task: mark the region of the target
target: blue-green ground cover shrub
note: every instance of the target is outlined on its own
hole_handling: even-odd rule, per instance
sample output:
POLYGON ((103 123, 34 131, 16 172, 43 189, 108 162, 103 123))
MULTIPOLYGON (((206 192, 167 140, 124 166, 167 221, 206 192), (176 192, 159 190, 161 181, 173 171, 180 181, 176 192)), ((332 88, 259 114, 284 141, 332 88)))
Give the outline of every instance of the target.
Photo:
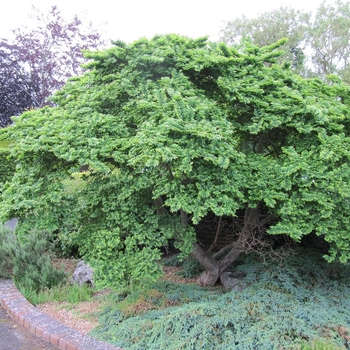
POLYGON ((199 276, 204 270, 200 263, 191 256, 188 256, 186 259, 182 260, 178 259, 180 258, 176 254, 162 260, 162 265, 165 266, 181 266, 182 268, 181 275, 186 278, 191 278, 199 276))
POLYGON ((263 264, 259 256, 253 254, 246 256, 237 269, 245 273, 249 287, 242 292, 215 293, 211 290, 205 290, 193 285, 178 285, 167 282, 160 282, 152 287, 167 298, 176 298, 175 306, 159 308, 134 315, 126 315, 122 308, 110 308, 101 315, 101 326, 93 332, 95 336, 114 343, 129 350, 154 349, 272 349, 300 349, 305 344, 320 339, 344 349, 347 341, 337 332, 339 326, 350 329, 350 265, 328 264, 315 252, 300 248, 283 261, 270 260, 263 264))

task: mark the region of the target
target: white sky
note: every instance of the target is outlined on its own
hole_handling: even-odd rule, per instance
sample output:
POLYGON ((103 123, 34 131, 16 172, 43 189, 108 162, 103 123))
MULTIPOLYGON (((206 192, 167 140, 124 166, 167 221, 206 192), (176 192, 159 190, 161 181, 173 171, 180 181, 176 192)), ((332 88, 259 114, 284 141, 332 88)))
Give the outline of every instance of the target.
POLYGON ((42 10, 45 10, 56 4, 63 13, 76 14, 80 17, 84 17, 83 13, 86 12, 85 17, 92 21, 95 27, 102 22, 107 22, 105 29, 108 38, 114 40, 120 39, 126 42, 130 42, 144 36, 151 37, 156 34, 175 33, 196 38, 201 36, 208 35, 214 40, 218 37, 219 31, 228 21, 244 14, 249 17, 253 17, 260 13, 276 9, 283 5, 312 12, 321 4, 323 0, 216 0, 212 1, 206 0, 179 0, 175 1, 163 0, 92 0, 8 0, 2 5, 0 13, 0 37, 8 37, 11 29, 17 28, 28 23, 28 15, 32 5, 42 10))

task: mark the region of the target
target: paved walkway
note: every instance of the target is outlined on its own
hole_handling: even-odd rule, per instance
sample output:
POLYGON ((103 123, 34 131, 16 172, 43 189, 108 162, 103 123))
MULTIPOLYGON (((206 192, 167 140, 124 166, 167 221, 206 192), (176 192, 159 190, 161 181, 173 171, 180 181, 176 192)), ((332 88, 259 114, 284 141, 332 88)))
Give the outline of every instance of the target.
POLYGON ((43 349, 48 350, 54 350, 58 348, 42 340, 28 331, 24 327, 17 324, 11 319, 9 317, 4 310, 0 306, 0 350, 39 350, 43 349))
POLYGON ((102 342, 90 336, 85 335, 62 324, 55 319, 43 313, 27 301, 10 280, 0 279, 0 299, 1 311, 5 318, 0 319, 2 326, 0 333, 0 350, 35 350, 46 349, 50 350, 54 349, 71 350, 124 350, 108 343, 102 342), (41 346, 36 345, 33 346, 28 342, 35 339, 30 337, 27 333, 20 333, 22 330, 20 326, 36 335, 39 342, 43 340, 51 345, 46 345, 42 341, 41 346), (4 311, 18 324, 18 328, 11 323, 6 323, 9 321, 4 311), (2 340, 6 338, 8 342, 14 342, 8 347, 4 347, 8 345, 2 340))

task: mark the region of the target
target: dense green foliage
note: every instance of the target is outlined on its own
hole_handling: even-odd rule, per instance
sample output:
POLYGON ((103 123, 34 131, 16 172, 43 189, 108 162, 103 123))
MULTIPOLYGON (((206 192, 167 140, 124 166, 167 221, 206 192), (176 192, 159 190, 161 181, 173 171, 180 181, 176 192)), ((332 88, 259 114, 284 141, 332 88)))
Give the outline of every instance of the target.
POLYGON ((2 189, 6 181, 10 180, 13 175, 15 171, 15 165, 13 161, 8 159, 9 153, 10 155, 10 151, 8 148, 8 142, 4 141, 0 142, 0 195, 2 191, 2 189))
POLYGON ((194 40, 173 35, 138 40, 130 45, 118 42, 108 50, 87 54, 92 60, 85 75, 70 81, 54 98, 56 107, 30 111, 14 119, 16 124, 1 131, 3 138, 17 140, 10 154, 18 163, 16 174, 3 192, 0 216, 4 218, 19 217, 21 224, 20 235, 33 228, 55 233, 66 247, 78 244, 80 252, 96 269, 97 283, 101 286, 115 286, 132 280, 155 279, 162 273, 157 262, 161 256, 161 248, 171 239, 185 256, 191 253, 195 240, 194 226, 209 213, 234 217, 250 209, 254 214, 254 220, 247 221, 242 231, 232 235, 233 240, 245 234, 244 242, 265 230, 272 234, 285 234, 297 241, 313 231, 330 243, 329 260, 338 258, 345 263, 350 257, 349 215, 350 211, 349 191, 350 171, 349 107, 342 101, 350 89, 333 76, 328 85, 319 80, 306 80, 294 74, 288 64, 278 64, 277 59, 281 53, 278 49, 284 42, 261 48, 249 44, 240 51, 222 44, 211 43, 205 38, 194 40), (78 173, 81 165, 88 165, 89 171, 78 173))
POLYGON ((0 222, 0 277, 13 278, 16 284, 21 286, 26 289, 36 291, 47 288, 50 288, 60 283, 64 282, 66 277, 64 272, 56 269, 52 265, 51 259, 49 253, 49 245, 47 236, 33 232, 26 236, 24 241, 21 241, 15 234, 8 230, 0 222))
POLYGON ((222 294, 218 291, 202 289, 195 285, 178 285, 167 282, 157 282, 153 287, 153 292, 135 292, 129 295, 120 294, 115 307, 109 307, 101 315, 99 327, 92 334, 128 349, 253 349, 346 349, 346 337, 350 327, 350 291, 349 284, 350 272, 349 265, 344 266, 338 263, 326 263, 318 253, 303 248, 297 250, 285 260, 281 260, 279 264, 274 260, 268 260, 263 265, 259 256, 252 253, 240 261, 238 269, 247 275, 246 280, 250 287, 242 292, 233 292, 222 294), (153 305, 154 310, 142 312, 142 308, 136 308, 140 299, 139 294, 144 295, 144 301, 153 305), (138 311, 137 315, 131 311, 133 304, 138 311), (314 346, 306 346, 317 340, 314 346))

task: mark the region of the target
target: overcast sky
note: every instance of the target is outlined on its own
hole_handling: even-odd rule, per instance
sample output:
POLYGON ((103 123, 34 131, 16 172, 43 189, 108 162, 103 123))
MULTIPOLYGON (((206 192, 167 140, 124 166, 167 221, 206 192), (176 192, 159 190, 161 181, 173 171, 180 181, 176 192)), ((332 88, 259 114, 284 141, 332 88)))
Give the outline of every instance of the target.
POLYGON ((174 1, 162 0, 79 0, 12 0, 8 0, 2 5, 0 13, 0 37, 7 37, 11 29, 15 29, 28 22, 28 15, 32 5, 46 11, 51 5, 57 5, 63 13, 77 14, 79 18, 85 10, 85 16, 95 24, 107 22, 105 28, 108 38, 114 40, 120 39, 124 41, 130 42, 144 36, 151 37, 156 34, 173 33, 194 37, 209 35, 214 41, 217 37, 220 30, 228 20, 238 17, 244 14, 249 17, 253 17, 258 14, 278 8, 283 5, 312 12, 321 4, 322 0, 217 0, 210 1, 206 0, 178 0, 174 1))

